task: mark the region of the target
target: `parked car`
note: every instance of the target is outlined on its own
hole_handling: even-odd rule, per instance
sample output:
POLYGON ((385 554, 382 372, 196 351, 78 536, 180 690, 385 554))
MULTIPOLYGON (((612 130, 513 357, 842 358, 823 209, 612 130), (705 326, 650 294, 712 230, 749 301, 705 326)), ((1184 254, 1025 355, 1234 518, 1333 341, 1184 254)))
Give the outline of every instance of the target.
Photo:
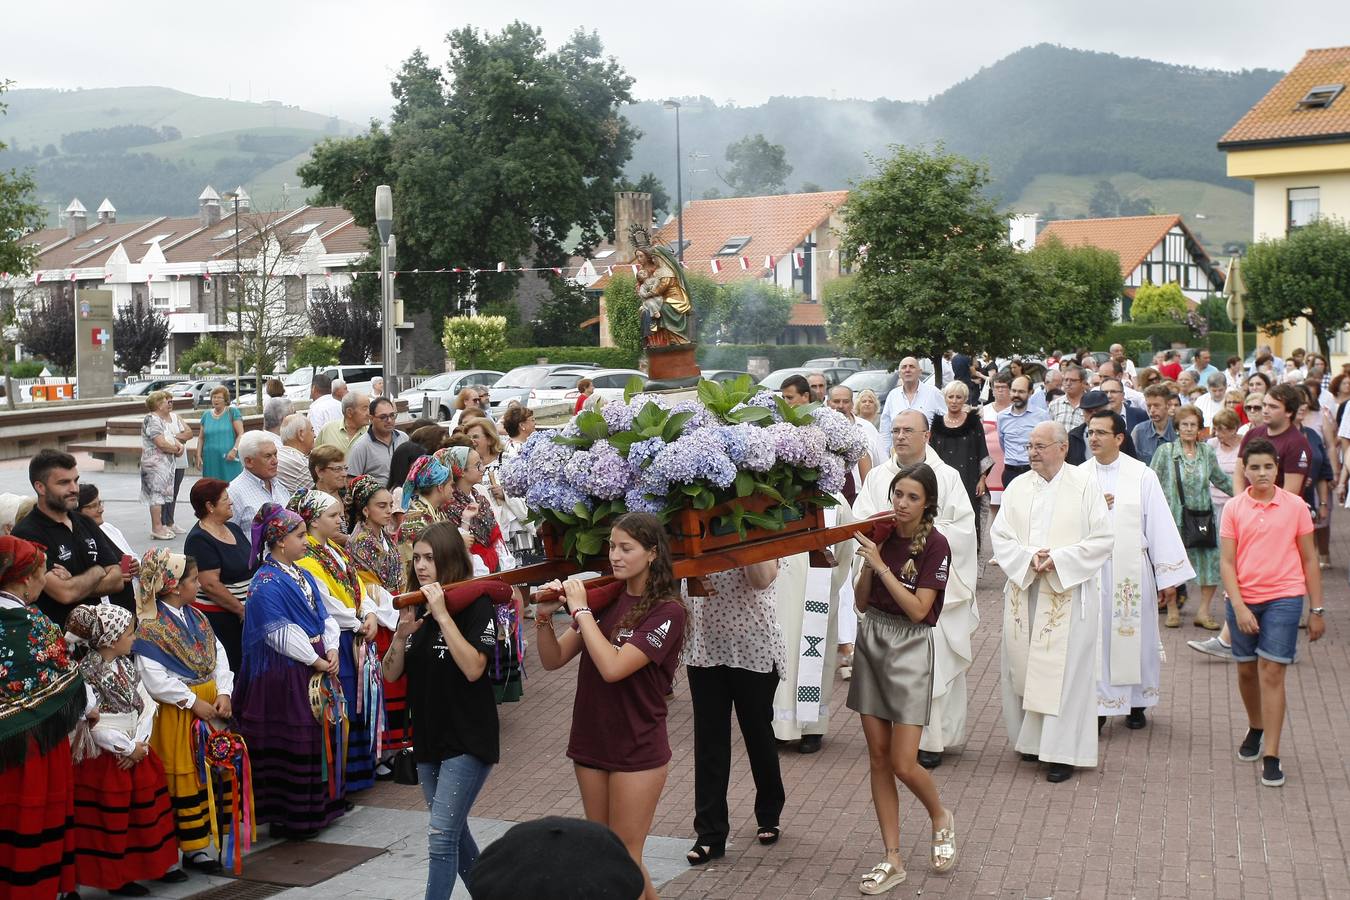
MULTIPOLYGON (((593 384, 594 394, 603 397, 605 401, 622 400, 629 381, 634 375, 641 380, 644 390, 649 383, 649 378, 643 373, 634 369, 600 369, 593 372, 587 372, 577 377, 591 378, 593 384)), ((575 386, 564 394, 564 399, 574 401, 579 393, 575 386)))
POLYGON ((894 389, 898 382, 898 374, 884 369, 858 371, 841 382, 853 392, 855 396, 864 389, 870 389, 875 392, 880 403, 884 404, 890 391, 894 389))
MULTIPOLYGON (((377 377, 383 377, 383 367, 379 365, 361 364, 363 365, 341 365, 329 366, 317 369, 311 366, 301 367, 290 373, 281 377, 288 398, 295 402, 310 400, 310 385, 316 373, 324 374, 333 379, 341 379, 350 384, 366 382, 367 392, 369 388, 368 382, 377 377)), ((244 405, 243 397, 239 402, 244 405)), ((250 406, 254 401, 250 398, 250 406)))
POLYGON ((738 377, 749 375, 749 373, 742 370, 720 369, 705 369, 700 373, 703 379, 720 383, 725 383, 735 381, 738 377))
MULTIPOLYGON (((797 367, 775 370, 759 382, 760 386, 773 391, 780 390, 784 381, 792 375, 800 375, 805 378, 813 371, 818 371, 815 367, 797 367)), ((853 369, 833 367, 821 369, 825 376, 827 387, 831 387, 842 382, 854 373, 853 369)))
POLYGON ((399 393, 399 399, 407 400, 409 412, 415 415, 423 415, 439 421, 449 420, 453 412, 455 399, 463 388, 475 385, 494 386, 503 375, 500 371, 471 369, 452 371, 433 376, 416 387, 399 393))
POLYGON ((859 371, 863 369, 863 362, 862 358, 840 357, 809 359, 803 363, 803 367, 810 369, 818 369, 837 368, 850 369, 854 371, 859 371))
POLYGON ((562 373, 574 374, 571 386, 575 386, 576 379, 587 373, 596 371, 598 367, 593 364, 580 363, 576 364, 534 364, 517 367, 507 372, 492 386, 490 409, 495 419, 513 400, 534 407, 535 393, 551 375, 562 373))
POLYGON ((234 376, 215 376, 208 378, 179 382, 166 388, 176 399, 183 398, 192 399, 194 407, 201 408, 210 406, 210 394, 216 387, 223 386, 229 390, 232 403, 238 395, 238 388, 242 386, 246 390, 252 391, 253 381, 251 377, 241 377, 237 382, 234 376))
POLYGON ((189 376, 178 374, 159 376, 126 384, 116 395, 120 397, 136 397, 143 398, 154 391, 166 389, 173 385, 189 381, 189 376))

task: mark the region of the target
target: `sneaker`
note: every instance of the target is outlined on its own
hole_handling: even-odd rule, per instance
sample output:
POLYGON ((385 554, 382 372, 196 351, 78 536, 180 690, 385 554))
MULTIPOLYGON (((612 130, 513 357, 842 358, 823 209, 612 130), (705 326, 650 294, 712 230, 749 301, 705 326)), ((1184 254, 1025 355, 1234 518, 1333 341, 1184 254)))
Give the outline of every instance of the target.
POLYGON ((1231 645, 1224 644, 1217 635, 1204 640, 1188 640, 1187 645, 1191 648, 1206 655, 1232 662, 1233 660, 1231 645))
POLYGON ((1263 743, 1263 730, 1249 729, 1243 741, 1240 745, 1237 754, 1239 759, 1246 762, 1256 761, 1260 756, 1263 743))
POLYGON ((1261 782, 1264 786, 1277 787, 1285 784, 1285 777, 1278 757, 1266 756, 1263 761, 1263 771, 1261 782))

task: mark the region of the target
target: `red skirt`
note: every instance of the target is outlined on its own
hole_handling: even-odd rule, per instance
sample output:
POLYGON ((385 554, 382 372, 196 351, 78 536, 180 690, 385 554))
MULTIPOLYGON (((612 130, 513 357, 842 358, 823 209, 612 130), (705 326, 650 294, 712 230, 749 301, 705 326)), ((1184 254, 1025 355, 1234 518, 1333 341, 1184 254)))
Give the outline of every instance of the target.
POLYGON ((130 769, 119 769, 116 756, 105 751, 75 767, 75 817, 76 871, 78 883, 85 886, 109 889, 134 881, 154 879, 163 875, 179 861, 174 818, 163 765, 152 750, 147 757, 130 769))
MULTIPOLYGON (((412 725, 407 716, 407 684, 405 675, 394 681, 384 681, 384 693, 386 725, 382 740, 383 749, 386 756, 390 753, 412 747, 412 725)), ((392 642, 394 632, 382 627, 377 630, 375 641, 382 660, 385 656, 392 642)))
POLYGON ((0 900, 50 900, 59 894, 75 890, 74 783, 69 741, 64 739, 43 756, 31 741, 23 764, 0 773, 0 900))

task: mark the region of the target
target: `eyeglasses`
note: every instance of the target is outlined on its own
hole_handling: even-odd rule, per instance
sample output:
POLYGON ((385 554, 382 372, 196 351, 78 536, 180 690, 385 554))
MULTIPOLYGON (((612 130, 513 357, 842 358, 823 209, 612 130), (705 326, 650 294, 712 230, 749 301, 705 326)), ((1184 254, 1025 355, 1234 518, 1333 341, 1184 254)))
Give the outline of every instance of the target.
POLYGON ((1263 409, 1262 404, 1256 404, 1252 405, 1247 405, 1243 408, 1247 411, 1259 411, 1263 409))
POLYGON ((326 470, 336 472, 348 472, 348 466, 344 464, 331 464, 324 467, 326 470))
POLYGON ((81 507, 81 509, 100 509, 104 507, 104 503, 101 499, 97 499, 81 507))
POLYGON ((387 413, 385 414, 376 414, 373 418, 383 421, 393 421, 397 418, 397 413, 387 413))

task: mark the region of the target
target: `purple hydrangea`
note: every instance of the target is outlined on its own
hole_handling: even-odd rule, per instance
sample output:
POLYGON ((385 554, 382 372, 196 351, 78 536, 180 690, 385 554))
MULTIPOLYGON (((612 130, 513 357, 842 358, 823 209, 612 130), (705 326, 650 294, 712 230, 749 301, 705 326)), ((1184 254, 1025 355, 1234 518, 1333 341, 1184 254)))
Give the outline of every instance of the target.
POLYGON ((735 479, 737 471, 726 451, 720 434, 714 429, 698 429, 681 437, 668 445, 655 457, 651 469, 671 483, 689 484, 699 481, 706 481, 719 488, 728 487, 735 479))
POLYGON ((812 416, 816 426, 824 433, 827 449, 833 453, 840 454, 850 465, 857 462, 868 450, 866 440, 860 428, 837 411, 823 406, 813 411, 812 416))
POLYGON ((662 511, 664 505, 663 501, 648 499, 643 492, 635 488, 625 493, 625 503, 629 511, 658 513, 662 511))
POLYGON ((692 412, 693 416, 683 425, 682 433, 687 433, 692 430, 720 425, 719 419, 699 399, 689 399, 677 403, 670 408, 669 412, 673 415, 685 412, 692 412))
POLYGON ((623 496, 633 485, 636 479, 636 470, 607 442, 596 442, 589 450, 582 450, 573 454, 565 466, 565 474, 568 482, 586 495, 602 500, 613 500, 623 496))
POLYGON ((650 462, 666 445, 662 438, 657 437, 634 443, 630 446, 628 454, 628 462, 635 467, 641 468, 650 462))
POLYGON ((507 494, 514 497, 523 497, 533 485, 544 481, 562 479, 565 463, 574 453, 574 448, 554 442, 552 432, 536 431, 525 443, 517 457, 506 464, 503 469, 503 482, 507 494))
POLYGON ((752 406, 761 407, 770 410, 773 415, 772 421, 776 423, 783 421, 776 400, 776 396, 773 392, 766 390, 761 390, 751 397, 743 404, 738 404, 732 411, 743 406, 752 406))
POLYGON ((778 461, 794 466, 808 468, 818 468, 822 459, 826 453, 825 437, 822 431, 814 426, 796 426, 786 423, 779 423, 767 427, 765 430, 771 438, 778 461))
POLYGON ((847 468, 844 462, 837 454, 827 453, 822 456, 819 472, 818 485, 823 492, 833 494, 841 490, 844 486, 847 468))
POLYGON ((537 481, 531 485, 525 496, 525 503, 532 508, 541 508, 572 513, 576 504, 580 502, 588 509, 594 508, 594 502, 571 484, 563 479, 537 481))
POLYGON ((773 441, 766 429, 746 423, 736 425, 726 426, 720 429, 726 451, 729 457, 738 469, 749 470, 755 472, 767 472, 777 461, 773 441))
POLYGON ((637 410, 630 405, 618 401, 605 404, 599 412, 604 419, 611 435, 631 429, 637 410))

